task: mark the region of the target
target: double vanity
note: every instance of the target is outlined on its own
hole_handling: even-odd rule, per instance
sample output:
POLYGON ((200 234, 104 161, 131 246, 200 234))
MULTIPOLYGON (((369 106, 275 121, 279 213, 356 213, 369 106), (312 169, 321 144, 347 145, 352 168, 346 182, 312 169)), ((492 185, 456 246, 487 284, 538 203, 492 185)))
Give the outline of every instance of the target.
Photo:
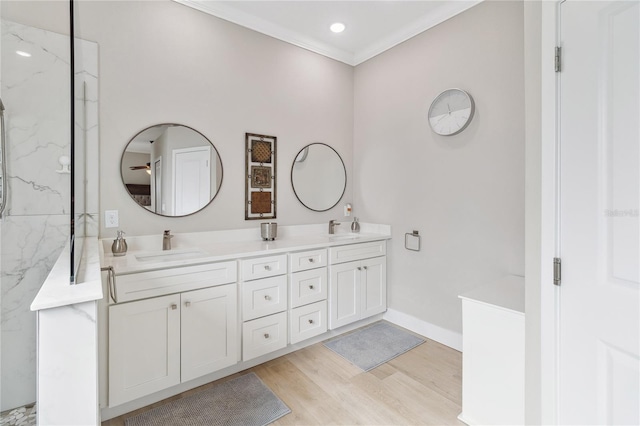
POLYGON ((217 231, 193 234, 176 234, 172 241, 173 250, 162 252, 162 235, 127 238, 129 252, 123 257, 112 256, 110 239, 101 240, 101 265, 110 271, 103 276, 105 298, 99 307, 103 338, 101 353, 101 404, 108 418, 207 382, 242 370, 378 319, 386 309, 386 240, 390 238, 389 226, 362 223, 361 234, 327 234, 326 225, 283 226, 279 230, 280 237, 274 241, 262 241, 256 229, 217 231))
MULTIPOLYGON (((327 224, 279 226, 277 240, 262 240, 259 226, 245 229, 173 234, 160 228, 156 235, 132 236, 113 245, 113 239, 83 238, 84 232, 72 233, 71 240, 30 307, 38 317, 38 421, 42 424, 96 424, 381 319, 386 309, 386 241, 391 238, 390 226, 361 223, 359 233, 348 233, 333 220, 327 231, 327 224), (69 285, 69 264, 75 285, 69 285)), ((173 123, 153 125, 137 133, 124 148, 120 168, 123 186, 135 204, 150 213, 166 217, 186 216, 203 210, 219 195, 224 170, 218 150, 205 135, 190 127, 173 123)), ((298 201, 309 210, 323 213, 337 206, 345 193, 347 169, 337 150, 323 143, 314 142, 302 147, 291 161, 291 187, 298 201)), ((276 209, 276 137, 247 134, 245 188, 245 219, 274 220, 276 209), (271 206, 263 200, 272 197, 271 206), (261 139, 249 142, 249 136, 261 139)), ((351 204, 345 204, 345 215, 350 212, 351 204)), ((83 231, 82 225, 71 230, 83 231)))

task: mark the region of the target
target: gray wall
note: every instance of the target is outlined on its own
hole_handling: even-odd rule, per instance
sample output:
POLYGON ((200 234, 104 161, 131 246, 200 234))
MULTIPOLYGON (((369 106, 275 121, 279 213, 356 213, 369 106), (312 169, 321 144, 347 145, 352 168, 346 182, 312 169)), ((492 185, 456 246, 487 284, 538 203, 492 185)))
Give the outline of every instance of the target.
MULTIPOLYGON (((120 227, 131 235, 157 234, 168 228, 175 232, 257 227, 259 221, 244 221, 244 202, 245 132, 273 135, 278 138, 278 194, 277 221, 287 225, 325 222, 332 218, 341 218, 342 204, 352 201, 350 180, 343 201, 328 213, 315 213, 305 208, 297 200, 290 185, 290 168, 296 154, 306 144, 318 141, 332 145, 344 158, 349 179, 352 175, 353 103, 353 68, 346 65, 205 14, 171 1, 147 2, 78 2, 78 36, 100 43, 100 141, 100 210, 119 210, 120 227), (120 182, 120 156, 128 140, 143 128, 164 122, 175 122, 195 128, 211 140, 219 152, 224 168, 223 184, 215 201, 200 212, 184 218, 164 218, 152 214, 134 203, 120 182)), ((115 230, 101 228, 101 237, 115 235, 115 230)))
POLYGON ((354 188, 356 213, 368 221, 392 224, 393 238, 389 245, 389 307, 450 331, 461 332, 461 305, 457 295, 507 274, 524 275, 524 116, 523 2, 485 2, 358 66, 355 73, 354 188), (428 125, 427 112, 431 102, 443 89, 457 87, 468 90, 476 101, 476 114, 468 128, 458 136, 444 137, 434 134, 428 125), (404 233, 419 230, 422 237, 422 251, 413 253, 404 249, 404 233))

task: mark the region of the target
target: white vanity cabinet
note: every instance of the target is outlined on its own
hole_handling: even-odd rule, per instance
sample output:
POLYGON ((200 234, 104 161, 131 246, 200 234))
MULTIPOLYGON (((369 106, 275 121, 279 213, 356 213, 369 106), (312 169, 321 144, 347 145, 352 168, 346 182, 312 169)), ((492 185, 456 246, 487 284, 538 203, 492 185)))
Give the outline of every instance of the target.
POLYGON ((386 241, 376 241, 368 243, 356 244, 329 248, 331 262, 330 271, 329 306, 329 329, 335 329, 351 323, 386 311, 386 241))
MULTIPOLYGON (((240 247, 234 240, 229 253, 222 249, 229 236, 225 233, 212 251, 223 254, 189 259, 173 258, 168 254, 133 250, 124 257, 106 257, 111 271, 104 283, 109 297, 100 305, 101 343, 100 394, 101 407, 106 416, 121 415, 123 408, 140 407, 151 404, 168 395, 231 374, 321 340, 332 330, 380 314, 386 310, 386 241, 388 234, 361 234, 357 236, 311 236, 309 243, 303 239, 273 243, 246 242, 240 247)), ((107 253, 113 241, 103 240, 104 249, 107 253)), ((148 244, 142 237, 138 244, 148 244)), ((129 247, 135 247, 135 239, 129 247)))
POLYGON ((288 342, 287 329, 287 254, 241 260, 242 277, 241 292, 242 304, 242 332, 243 354, 242 359, 246 361, 279 349, 286 347, 288 342))
POLYGON ((316 250, 293 253, 289 254, 291 267, 290 286, 290 343, 295 344, 323 333, 327 331, 327 305, 326 301, 328 292, 327 249, 316 250))
MULTIPOLYGON (((110 305, 109 310, 109 406, 115 406, 213 372, 234 364, 238 361, 237 296, 236 272, 227 276, 235 282, 218 285, 215 279, 206 282, 212 287, 110 305)), ((147 272, 128 277, 132 283, 137 275, 144 281, 147 272)), ((236 262, 227 262, 227 266, 236 271, 236 262)), ((163 291, 171 291, 170 285, 163 291)), ((219 270, 217 264, 214 269, 219 270)))

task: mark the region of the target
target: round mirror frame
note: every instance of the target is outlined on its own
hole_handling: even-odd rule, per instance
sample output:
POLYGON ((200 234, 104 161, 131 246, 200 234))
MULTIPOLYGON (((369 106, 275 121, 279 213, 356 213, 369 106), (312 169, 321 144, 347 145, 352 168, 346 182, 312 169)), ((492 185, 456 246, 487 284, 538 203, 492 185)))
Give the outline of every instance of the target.
POLYGON ((163 217, 171 218, 174 217, 188 217, 201 211, 211 204, 218 195, 224 179, 224 170, 222 160, 218 150, 212 142, 201 132, 189 126, 177 123, 158 123, 145 128, 136 133, 127 143, 122 153, 120 163, 120 172, 121 180, 125 190, 133 202, 144 210, 150 213, 163 217), (158 126, 169 126, 176 127, 178 126, 186 128, 198 134, 210 144, 216 155, 220 166, 220 181, 217 186, 215 194, 210 200, 199 209, 187 214, 181 215, 165 215, 146 208, 138 203, 127 187, 123 175, 123 165, 124 157, 127 152, 127 148, 131 142, 144 132, 158 126))
POLYGON ((346 191, 347 183, 347 173, 345 165, 343 160, 339 153, 335 149, 329 145, 321 142, 314 142, 305 146, 295 155, 291 169, 291 184, 295 195, 298 200, 302 205, 310 210, 317 212, 322 212, 327 211, 335 207, 340 201, 343 197, 346 191), (293 172, 294 174, 294 167, 299 157, 303 154, 303 161, 307 159, 308 152, 308 148, 313 145, 321 145, 325 146, 333 151, 336 155, 339 160, 342 166, 344 174, 344 185, 341 193, 334 204, 327 208, 322 210, 316 209, 310 207, 301 200, 295 188, 294 179, 293 172), (307 152, 303 153, 306 149, 307 152))

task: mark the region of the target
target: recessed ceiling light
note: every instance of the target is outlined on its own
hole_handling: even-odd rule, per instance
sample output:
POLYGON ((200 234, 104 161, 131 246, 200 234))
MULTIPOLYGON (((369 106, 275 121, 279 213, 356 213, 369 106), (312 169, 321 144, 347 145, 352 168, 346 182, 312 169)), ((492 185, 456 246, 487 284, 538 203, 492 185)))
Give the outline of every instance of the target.
POLYGON ((340 33, 344 31, 346 27, 343 23, 342 23, 336 22, 338 23, 335 23, 330 26, 330 30, 335 33, 340 33))
POLYGON ((17 52, 16 50, 16 54, 17 54, 24 57, 31 57, 32 55, 30 53, 18 50, 17 52))

